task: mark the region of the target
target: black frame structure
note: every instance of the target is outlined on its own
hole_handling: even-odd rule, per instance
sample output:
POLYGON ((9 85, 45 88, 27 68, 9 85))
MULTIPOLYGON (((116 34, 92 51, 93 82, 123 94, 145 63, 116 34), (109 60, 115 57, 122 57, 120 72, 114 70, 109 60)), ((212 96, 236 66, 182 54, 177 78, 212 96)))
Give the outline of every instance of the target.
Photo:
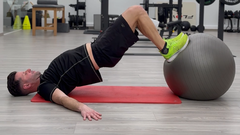
POLYGON ((200 6, 199 17, 199 22, 198 31, 199 33, 203 33, 204 29, 204 8, 205 4, 204 6, 205 0, 200 0, 200 4, 199 2, 200 6))
POLYGON ((84 34, 99 34, 107 29, 109 25, 109 13, 108 15, 109 9, 109 0, 102 0, 100 1, 101 3, 101 28, 100 32, 99 30, 86 30, 85 29, 84 34))
MULTIPOLYGON (((79 16, 79 10, 81 10, 77 8, 78 4, 79 2, 80 4, 79 0, 76 0, 76 5, 75 9, 76 13, 76 17, 75 21, 76 27, 75 25, 72 29, 76 28, 77 29, 82 30, 86 28, 86 8, 85 10, 84 8, 85 12, 83 15, 84 19, 85 19, 83 23, 83 24, 82 28, 80 25, 79 27, 79 20, 78 22, 79 18, 78 20, 79 16)), ((85 9, 86 7, 86 0, 82 3, 85 3, 85 9)))
MULTIPOLYGON (((182 0, 178 0, 178 4, 173 4, 173 0, 169 0, 169 3, 167 4, 161 4, 149 3, 149 0, 143 0, 143 3, 140 4, 144 6, 143 7, 147 12, 148 13, 150 7, 159 7, 157 8, 161 7, 170 8, 170 13, 169 22, 172 22, 172 14, 173 8, 177 8, 178 12, 178 20, 181 21, 182 17, 182 0)), ((125 53, 125 55, 140 56, 157 56, 161 55, 160 53, 154 54, 156 53, 125 53)), ((156 48, 156 46, 134 46, 134 45, 130 48, 156 48)), ((151 41, 148 39, 139 39, 139 41, 151 41)), ((181 33, 181 29, 179 27, 178 30, 178 34, 181 33)))
MULTIPOLYGON (((80 29, 85 29, 86 27, 86 16, 84 12, 85 21, 85 24, 83 24, 83 28, 79 27, 78 21, 79 13, 77 9, 76 14, 77 12, 76 21, 77 26, 76 27, 80 29)), ((79 0, 76 0, 77 4, 79 3, 79 0)), ((87 1, 83 2, 86 4, 86 2, 87 1)), ((87 7, 86 6, 85 4, 85 8, 87 7)), ((85 9, 85 12, 87 10, 85 9)))
MULTIPOLYGON (((173 8, 176 8, 178 12, 178 16, 180 16, 180 18, 178 18, 178 21, 181 21, 182 11, 182 0, 178 0, 178 4, 173 4, 173 0, 169 0, 169 3, 168 4, 164 3, 160 4, 153 3, 149 3, 149 0, 144 0, 142 1, 144 2, 139 4, 144 6, 143 7, 147 12, 148 14, 149 12, 149 8, 152 7, 156 7, 161 8, 159 7, 168 8, 170 9, 169 20, 169 22, 172 22, 172 14, 173 8)), ((163 32, 162 35, 160 34, 161 36, 165 36, 163 34, 165 32, 169 32, 169 30, 164 30, 166 29, 162 28, 161 32, 163 32)), ((175 26, 177 26, 178 34, 181 33, 181 27, 177 25, 175 26)), ((145 38, 140 38, 139 41, 150 41, 149 39, 145 38)), ((170 36, 170 32, 169 35, 170 37, 172 34, 172 32, 170 36)))
MULTIPOLYGON (((170 15, 169 22, 172 22, 172 14, 173 8, 177 8, 178 14, 178 20, 181 21, 182 19, 182 0, 178 0, 178 3, 177 4, 173 4, 173 0, 169 0, 169 4, 161 4, 149 3, 149 0, 143 0, 144 2, 140 4, 143 5, 145 9, 149 9, 149 7, 159 7, 157 8, 162 7, 168 8, 172 9, 170 11, 170 15), (147 8, 144 6, 148 6, 147 8), (147 3, 149 4, 146 4, 147 3)), ((180 31, 182 30, 178 29, 178 34, 182 32, 180 31)))
POLYGON ((105 31, 109 26, 109 15, 108 17, 109 13, 109 0, 101 0, 101 23, 102 21, 101 26, 101 32, 105 31))
POLYGON ((222 40, 223 40, 224 26, 224 16, 225 4, 220 1, 219 4, 219 10, 218 25, 218 38, 222 40))

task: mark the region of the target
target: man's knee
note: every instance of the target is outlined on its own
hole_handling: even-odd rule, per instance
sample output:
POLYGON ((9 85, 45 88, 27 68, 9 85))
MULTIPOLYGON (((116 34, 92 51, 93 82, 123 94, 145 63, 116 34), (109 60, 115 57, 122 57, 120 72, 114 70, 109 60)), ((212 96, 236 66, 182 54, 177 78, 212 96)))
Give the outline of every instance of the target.
POLYGON ((138 15, 147 14, 147 13, 142 6, 138 5, 134 5, 134 6, 129 7, 127 10, 131 13, 135 15, 136 13, 138 15))

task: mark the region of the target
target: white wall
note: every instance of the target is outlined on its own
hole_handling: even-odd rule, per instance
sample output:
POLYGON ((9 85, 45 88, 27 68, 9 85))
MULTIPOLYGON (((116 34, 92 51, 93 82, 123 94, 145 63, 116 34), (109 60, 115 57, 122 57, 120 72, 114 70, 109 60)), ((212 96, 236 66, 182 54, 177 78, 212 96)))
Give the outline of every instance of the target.
POLYGON ((3 32, 3 3, 4 2, 0 1, 0 36, 3 32))
MULTIPOLYGON (((217 29, 218 21, 218 11, 219 1, 217 0, 211 5, 205 7, 205 13, 204 24, 207 29, 217 29)), ((139 5, 144 0, 109 0, 109 14, 120 14, 129 7, 133 5, 139 5)), ((86 0, 86 11, 87 25, 89 26, 93 26, 93 15, 96 14, 100 14, 101 10, 100 8, 101 4, 99 0, 86 0)), ((74 15, 75 14, 76 14, 73 8, 70 7, 69 4, 73 4, 76 3, 76 0, 58 0, 58 4, 65 5, 66 12, 65 14, 67 21, 68 19, 68 12, 69 12, 74 15)), ((235 11, 236 10, 240 10, 240 3, 239 5, 231 6, 226 6, 226 10, 231 10, 235 11)), ((196 11, 197 15, 197 23, 199 22, 198 18, 199 14, 199 3, 198 5, 195 1, 197 0, 182 0, 185 2, 195 2, 197 5, 196 11)), ((151 17, 155 17, 155 10, 154 8, 150 8, 149 16, 151 17)), ((150 0, 150 3, 167 2, 170 0, 150 0)), ((37 2, 37 0, 31 0, 31 3, 32 1, 35 5, 37 2)), ((59 11, 58 16, 61 17, 61 13, 59 11)), ((50 16, 52 17, 53 15, 50 11, 50 16)), ((172 0, 175 2, 177 2, 177 0, 172 0)), ((78 0, 81 1, 85 1, 83 0, 78 0)))

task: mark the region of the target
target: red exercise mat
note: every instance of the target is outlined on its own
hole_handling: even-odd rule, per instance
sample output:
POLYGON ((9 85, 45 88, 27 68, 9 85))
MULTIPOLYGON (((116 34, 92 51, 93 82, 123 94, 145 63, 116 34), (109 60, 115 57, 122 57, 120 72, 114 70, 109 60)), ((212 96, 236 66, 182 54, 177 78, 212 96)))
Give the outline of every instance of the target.
MULTIPOLYGON (((136 86, 84 86, 82 87, 77 87, 68 95, 71 97, 79 101, 79 102, 88 103, 139 103, 170 104, 181 104, 181 101, 179 97, 173 94, 173 92, 167 87, 156 87, 136 86)), ((31 102, 48 102, 50 101, 46 101, 38 94, 36 94, 31 100, 31 102)))

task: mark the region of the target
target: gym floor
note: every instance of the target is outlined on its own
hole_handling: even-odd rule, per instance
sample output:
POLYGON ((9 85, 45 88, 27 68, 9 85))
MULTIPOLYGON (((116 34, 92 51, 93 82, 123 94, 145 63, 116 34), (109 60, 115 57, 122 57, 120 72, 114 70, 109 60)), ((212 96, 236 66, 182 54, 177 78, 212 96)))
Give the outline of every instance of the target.
MULTIPOLYGON (((238 69, 240 62, 240 58, 239 33, 225 33, 224 41, 235 56, 236 68, 236 74, 234 82, 228 91, 219 99, 212 101, 195 101, 182 99, 182 104, 173 105, 171 104, 125 104, 91 103, 86 105, 103 114, 102 120, 98 121, 84 121, 79 113, 73 112, 55 104, 49 103, 35 103, 29 102, 35 93, 25 97, 13 97, 8 93, 6 85, 6 78, 9 73, 14 70, 25 70, 28 68, 43 72, 54 58, 62 52, 68 49, 74 48, 87 42, 92 41, 92 37, 96 37, 96 35, 86 35, 81 31, 73 30, 66 34, 60 33, 54 38, 52 31, 43 32, 45 31, 38 30, 35 37, 32 36, 31 31, 22 31, 24 30, 0 37, 0 61, 1 65, 0 78, 0 89, 1 93, 0 98, 0 133, 3 135, 97 135, 160 135, 158 134, 167 135, 219 135, 240 134, 240 84, 240 73, 238 69)), ((160 56, 126 56, 113 68, 106 68, 100 69, 104 82, 94 85, 131 86, 167 86, 163 74, 163 65, 164 59, 160 56)), ((154 48, 144 49, 130 48, 128 52, 137 53, 158 53, 158 50, 154 48)), ((136 45, 145 45, 154 46, 150 41, 139 41, 136 45)), ((207 31, 207 33, 217 36, 217 31, 207 31)))

